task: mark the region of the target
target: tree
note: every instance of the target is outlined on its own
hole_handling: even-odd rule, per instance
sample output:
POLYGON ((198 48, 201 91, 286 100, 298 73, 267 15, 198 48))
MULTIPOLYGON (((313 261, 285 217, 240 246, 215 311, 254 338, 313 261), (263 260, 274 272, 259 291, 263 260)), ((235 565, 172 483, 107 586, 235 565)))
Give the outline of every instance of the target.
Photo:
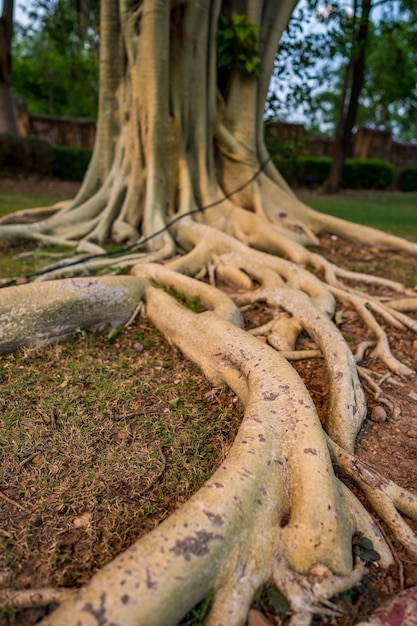
POLYGON ((351 114, 357 106, 354 123, 345 141, 349 152, 353 127, 364 126, 389 129, 398 140, 406 141, 415 138, 416 80, 417 65, 415 51, 415 1, 391 3, 383 0, 372 5, 373 10, 369 18, 368 33, 365 41, 366 53, 363 88, 351 91, 353 86, 351 73, 358 60, 359 46, 352 41, 359 33, 360 2, 349 6, 334 3, 323 6, 319 3, 303 4, 293 16, 281 42, 280 53, 276 58, 271 91, 268 98, 267 115, 273 119, 292 118, 295 110, 306 118, 309 130, 331 128, 333 133, 345 123, 349 99, 352 92, 351 114))
POLYGON ((13 98, 11 90, 11 45, 13 30, 13 14, 14 0, 3 0, 2 7, 2 13, 0 17, 0 133, 8 133, 17 134, 17 125, 15 116, 13 98))
POLYGON ((63 339, 78 328, 124 323, 144 300, 148 318, 216 383, 229 385, 240 398, 246 415, 227 460, 187 504, 94 576, 88 586, 77 591, 37 590, 36 600, 66 599, 44 624, 174 624, 211 589, 215 591, 207 624, 243 624, 255 589, 270 580, 288 597, 293 611, 292 626, 309 624, 313 613, 328 612, 328 598, 362 579, 365 565, 352 559, 352 537, 359 532, 371 540, 384 568, 393 562, 389 547, 366 509, 333 471, 333 464, 362 490, 369 503, 411 554, 417 556, 417 539, 400 513, 417 520, 417 497, 388 480, 354 456, 355 437, 367 413, 360 369, 333 319, 337 300, 354 306, 372 333, 374 352, 390 370, 407 377, 412 371, 391 354, 387 336, 375 315, 416 332, 417 323, 403 311, 417 310, 415 292, 383 278, 341 270, 306 246, 318 243, 315 233, 322 230, 371 245, 417 253, 417 244, 313 211, 298 200, 267 157, 262 134, 264 103, 278 42, 295 6, 293 0, 277 3, 271 0, 184 2, 110 0, 102 3, 99 116, 94 154, 78 197, 67 205, 17 214, 0 225, 1 240, 78 245, 78 264, 50 267, 39 282, 7 287, 0 302, 1 352, 63 339), (303 329, 315 339, 326 361, 329 378, 329 411, 322 426, 307 390, 288 360, 299 357, 295 342, 303 329), (238 305, 260 302, 267 302, 276 313, 271 321, 251 334, 242 329, 238 305), (171 293, 199 298, 203 312, 188 311, 171 293), (383 286, 393 294, 392 299, 363 294, 362 284, 383 286), (108 257, 100 246, 108 241, 130 244, 108 257), (106 269, 117 275, 74 278, 64 276, 106 269), (222 63, 218 69, 215 53, 220 40, 222 63), (269 345, 258 340, 255 334, 266 334, 269 345), (130 276, 116 274, 122 268, 129 268, 130 276), (209 273, 212 285, 198 279, 209 273))
POLYGON ((414 43, 417 36, 415 16, 406 8, 397 15, 387 11, 378 25, 371 32, 365 84, 359 112, 360 123, 379 128, 390 129, 394 135, 403 140, 409 140, 417 138, 417 128, 415 112, 417 105, 417 58, 414 43), (400 73, 397 68, 402 68, 400 73))
MULTIPOLYGON (((373 125, 382 124, 386 128, 388 124, 388 110, 392 110, 392 117, 395 125, 395 110, 399 108, 401 118, 409 108, 413 112, 415 99, 415 60, 413 51, 414 29, 413 10, 415 11, 414 0, 408 3, 398 3, 394 12, 392 5, 384 0, 376 3, 371 0, 362 0, 353 4, 352 17, 334 6, 330 12, 330 16, 342 13, 341 26, 341 34, 345 33, 345 47, 348 51, 347 60, 343 69, 340 91, 337 95, 331 94, 330 99, 337 103, 337 108, 332 167, 323 188, 328 192, 333 193, 339 191, 343 164, 351 149, 354 128, 358 121, 365 119, 373 125), (373 7, 382 6, 385 13, 376 27, 370 20, 373 7), (398 76, 398 67, 401 67, 401 76, 398 76), (366 117, 366 105, 369 111, 366 117)), ((397 128, 407 128, 407 122, 402 122, 397 128)))
POLYGON ((350 149, 352 140, 352 133, 357 117, 359 105, 359 99, 364 85, 370 16, 372 5, 372 0, 362 0, 354 5, 357 10, 354 14, 352 28, 352 37, 350 57, 344 73, 337 124, 334 135, 333 158, 329 175, 324 184, 325 191, 332 193, 339 191, 343 166, 350 149))
POLYGON ((323 7, 315 0, 310 0, 297 6, 288 25, 281 38, 279 52, 276 56, 267 101, 265 116, 267 120, 292 120, 295 111, 304 118, 307 118, 309 127, 315 126, 319 127, 324 118, 320 96, 324 86, 330 86, 334 92, 334 60, 346 52, 346 38, 343 33, 343 44, 340 40, 342 32, 338 20, 344 16, 332 4, 331 20, 327 19, 330 4, 323 7), (316 113, 320 113, 320 119, 315 119, 316 113), (337 20, 332 19, 337 15, 337 20))
POLYGON ((23 98, 31 112, 52 115, 69 115, 95 118, 97 113, 98 77, 98 48, 99 44, 98 23, 98 3, 94 0, 79 2, 65 0, 36 0, 27 12, 28 24, 24 26, 17 24, 13 45, 13 89, 16 94, 23 98))

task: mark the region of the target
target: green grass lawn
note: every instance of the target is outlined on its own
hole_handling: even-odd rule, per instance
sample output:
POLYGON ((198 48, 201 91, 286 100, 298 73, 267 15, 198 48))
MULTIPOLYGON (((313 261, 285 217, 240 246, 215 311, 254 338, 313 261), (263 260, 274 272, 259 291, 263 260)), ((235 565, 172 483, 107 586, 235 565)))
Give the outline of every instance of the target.
MULTIPOLYGON (((324 213, 334 215, 350 221, 361 223, 410 239, 417 240, 417 193, 409 193, 366 191, 345 191, 338 195, 325 195, 303 192, 300 196, 306 204, 324 213)), ((64 198, 57 194, 49 195, 45 194, 25 194, 17 192, 15 193, 0 193, 0 217, 13 212, 27 208, 51 205, 64 198)))
POLYGON ((417 240, 417 193, 407 193, 364 191, 347 191, 337 195, 324 195, 303 193, 299 196, 308 205, 324 213, 333 215, 350 221, 368 225, 411 240, 417 240))
POLYGON ((55 195, 39 194, 25 194, 17 192, 15 193, 0 193, 0 217, 18 211, 29 208, 47 206, 52 205, 64 198, 60 195, 54 194, 55 195))
MULTIPOLYGON (((29 274, 62 257, 66 248, 45 247, 40 248, 33 243, 28 243, 12 247, 10 251, 0 250, 0 278, 13 277, 29 274)), ((67 197, 55 192, 50 194, 44 193, 20 193, 18 190, 18 181, 16 184, 16 193, 0 193, 0 217, 25 209, 36 207, 50 206, 67 197)))

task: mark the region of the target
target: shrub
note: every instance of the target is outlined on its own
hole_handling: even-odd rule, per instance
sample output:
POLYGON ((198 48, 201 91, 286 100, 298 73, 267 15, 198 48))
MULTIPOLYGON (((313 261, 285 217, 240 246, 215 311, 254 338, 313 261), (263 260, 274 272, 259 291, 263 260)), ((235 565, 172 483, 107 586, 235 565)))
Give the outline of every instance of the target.
MULTIPOLYGON (((396 169, 394 165, 384 161, 376 160, 367 160, 347 159, 342 174, 341 186, 345 188, 380 189, 385 189, 391 186, 394 182, 396 169)), ((278 158, 274 160, 281 173, 290 185, 296 187, 319 187, 324 183, 329 174, 332 161, 330 157, 298 157, 291 159, 278 158)))
POLYGON ((410 165, 400 170, 397 181, 397 188, 402 191, 417 191, 417 165, 410 165))
POLYGON ((4 171, 19 169, 29 173, 38 173, 44 175, 51 174, 53 160, 52 147, 45 141, 32 137, 20 137, 8 134, 2 134, 0 137, 0 167, 4 171))
POLYGON ((55 145, 53 148, 54 164, 53 168, 54 174, 65 180, 79 181, 83 179, 93 152, 87 148, 68 146, 59 146, 55 145))
POLYGON ((373 159, 364 160, 354 159, 347 159, 344 166, 341 183, 343 188, 364 189, 386 189, 394 183, 396 169, 394 165, 385 161, 373 159))
POLYGON ((274 160, 280 172, 290 185, 295 187, 316 186, 321 186, 329 174, 331 163, 331 158, 327 157, 296 157, 291 159, 287 159, 279 158, 274 160))
POLYGON ((6 171, 11 168, 21 168, 23 161, 23 143, 20 137, 9 134, 0 134, 0 168, 6 171))
POLYGON ((35 137, 23 138, 23 160, 22 165, 24 170, 33 173, 37 173, 43 175, 49 175, 52 173, 53 161, 53 153, 52 146, 47 142, 35 137))

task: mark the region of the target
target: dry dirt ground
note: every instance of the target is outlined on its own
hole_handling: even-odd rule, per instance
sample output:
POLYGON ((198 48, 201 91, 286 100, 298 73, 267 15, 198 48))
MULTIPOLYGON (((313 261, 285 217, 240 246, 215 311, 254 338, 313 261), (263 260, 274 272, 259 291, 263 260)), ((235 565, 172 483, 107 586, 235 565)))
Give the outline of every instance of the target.
POLYGON ((23 194, 32 194, 30 193, 42 194, 61 195, 65 198, 71 198, 76 194, 80 186, 80 182, 64 181, 57 178, 40 177, 32 175, 22 175, 6 177, 0 177, 0 193, 16 193, 16 191, 23 194))
MULTIPOLYGON (((167 516, 198 488, 226 455, 241 420, 240 406, 231 392, 213 388, 145 319, 137 319, 132 326, 117 333, 81 333, 73 342, 40 350, 27 350, 0 359, 0 407, 4 429, 0 436, 0 586, 21 589, 47 585, 72 586, 82 584, 100 567, 167 516)), ((417 490, 417 375, 404 379, 388 373, 385 366, 367 350, 362 364, 380 392, 379 399, 366 383, 369 408, 368 417, 358 437, 357 454, 403 487, 417 490), (384 404, 387 398, 394 409, 384 404)), ((350 626, 364 618, 371 610, 402 589, 417 585, 417 563, 395 542, 380 520, 376 520, 392 546, 396 564, 386 573, 372 562, 362 585, 336 599, 343 614, 339 617, 316 618, 315 624, 350 626)), ((389 275, 410 285, 416 285, 416 260, 345 242, 334 237, 322 236, 322 253, 346 268, 389 275)), ((293 363, 310 391, 320 414, 326 412, 328 381, 322 358, 293 363)), ((354 310, 339 304, 338 326, 354 352, 359 343, 370 336, 354 310)), ((390 344, 395 356, 417 371, 417 335, 389 328, 390 344)), ((265 624, 285 624, 289 618, 284 605, 263 589, 253 605, 265 615, 265 624)), ((18 611, 0 610, 0 626, 33 625, 46 613, 41 609, 18 611)), ((258 305, 244 311, 246 328, 261 325, 272 313, 258 305)), ((300 339, 300 347, 315 347, 307 334, 300 339)), ((200 624, 197 618, 189 615, 183 624, 200 624)), ((74 193, 73 183, 63 193, 74 193)))

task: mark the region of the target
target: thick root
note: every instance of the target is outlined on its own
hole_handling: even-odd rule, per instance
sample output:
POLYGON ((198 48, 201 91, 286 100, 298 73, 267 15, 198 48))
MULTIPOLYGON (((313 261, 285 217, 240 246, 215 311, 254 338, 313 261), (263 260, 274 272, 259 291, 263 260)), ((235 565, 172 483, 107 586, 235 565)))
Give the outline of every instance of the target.
MULTIPOLYGON (((153 626, 176 623, 210 588, 215 590, 212 615, 208 619, 208 625, 233 614, 230 624, 242 624, 255 589, 273 578, 288 596, 294 611, 294 623, 307 623, 313 613, 330 611, 327 601, 337 590, 349 588, 362 574, 362 570, 352 569, 351 538, 357 527, 359 503, 355 502, 355 514, 351 513, 351 504, 334 476, 322 429, 308 392, 291 366, 274 350, 239 328, 240 316, 234 304, 214 288, 155 265, 144 265, 139 268, 143 278, 130 278, 140 291, 148 279, 159 285, 173 286, 188 296, 199 294, 201 304, 211 310, 198 314, 188 311, 160 289, 147 282, 146 293, 147 314, 166 336, 197 364, 215 384, 228 384, 239 396, 245 410, 242 426, 226 460, 204 487, 186 504, 154 531, 140 540, 95 576, 90 583, 43 621, 48 625, 95 624, 98 615, 109 622, 153 626)), ((75 282, 88 293, 86 280, 75 282)), ((124 287, 124 277, 113 278, 124 287)))
POLYGON ((134 277, 97 277, 95 278, 76 278, 63 281, 46 282, 41 284, 33 283, 3 289, 0 304, 0 354, 12 352, 24 347, 37 348, 69 338, 77 329, 106 327, 106 325, 119 326, 128 321, 144 293, 144 282, 134 277))
POLYGON ((417 521, 417 495, 400 487, 380 474, 366 463, 354 456, 349 454, 328 438, 329 449, 335 461, 344 473, 358 485, 365 495, 377 514, 383 519, 392 532, 394 536, 407 550, 410 554, 417 558, 417 537, 410 527, 398 513, 402 513, 411 519, 417 521))
MULTIPOLYGON (((129 625, 158 626, 174 624, 212 589, 213 601, 207 624, 243 625, 256 589, 272 580, 287 596, 293 611, 291 625, 309 624, 313 614, 333 615, 337 610, 330 598, 360 581, 365 567, 353 563, 351 544, 354 533, 361 533, 372 540, 384 567, 392 562, 390 550, 375 523, 356 497, 334 475, 332 462, 359 485, 378 515, 384 519, 394 535, 413 555, 417 555, 417 540, 400 513, 417 520, 417 498, 381 476, 353 456, 355 438, 367 413, 360 376, 369 383, 367 372, 357 368, 355 358, 332 320, 336 310, 336 299, 354 306, 376 339, 374 354, 402 377, 411 373, 391 355, 386 334, 375 315, 398 328, 417 329, 416 322, 403 311, 414 310, 415 300, 399 284, 380 281, 375 284, 405 295, 396 307, 344 286, 340 279, 355 279, 294 242, 298 234, 290 241, 281 227, 267 225, 260 197, 257 216, 236 209, 228 213, 221 232, 208 225, 185 221, 172 228, 176 241, 189 252, 162 265, 146 262, 173 256, 175 240, 162 236, 153 253, 133 253, 116 259, 88 258, 76 267, 85 273, 109 266, 131 267, 133 276, 69 279, 7 288, 0 310, 0 353, 24 347, 35 347, 64 339, 78 329, 129 323, 144 299, 148 318, 216 385, 228 385, 238 396, 244 408, 244 420, 227 459, 200 491, 156 529, 118 557, 43 622, 49 626, 94 625, 99 621, 129 625), (322 426, 309 393, 288 359, 322 357, 327 365, 330 392, 329 413, 322 426), (238 306, 265 302, 273 313, 270 321, 250 333, 244 332, 238 306), (204 312, 192 313, 171 296, 170 292, 197 299, 204 312), (296 348, 299 335, 304 329, 315 342, 317 349, 300 352, 296 348), (322 280, 297 264, 311 263, 321 271, 322 280), (247 247, 244 242, 284 255, 286 260, 247 247), (208 273, 211 285, 190 278, 208 273), (231 298, 212 285, 226 286, 231 298), (266 335, 268 344, 258 341, 258 335, 266 335)), ((122 193, 122 187, 112 193, 113 205, 100 224, 95 220, 93 240, 105 237, 122 193)), ((73 265, 53 266, 45 277, 56 278, 74 270, 73 265)), ((31 236, 44 240, 53 235, 29 225, 31 236)), ((358 361, 370 346, 364 343, 355 357, 358 361)), ((66 227, 70 233, 74 216, 68 211, 66 227)), ((93 251, 89 237, 84 237, 88 252, 93 251)), ((8 599, 18 605, 19 596, 11 594, 8 599)), ((358 281, 369 282, 367 276, 359 275, 358 281)), ((155 219, 158 227, 163 224, 161 215, 155 219)))

